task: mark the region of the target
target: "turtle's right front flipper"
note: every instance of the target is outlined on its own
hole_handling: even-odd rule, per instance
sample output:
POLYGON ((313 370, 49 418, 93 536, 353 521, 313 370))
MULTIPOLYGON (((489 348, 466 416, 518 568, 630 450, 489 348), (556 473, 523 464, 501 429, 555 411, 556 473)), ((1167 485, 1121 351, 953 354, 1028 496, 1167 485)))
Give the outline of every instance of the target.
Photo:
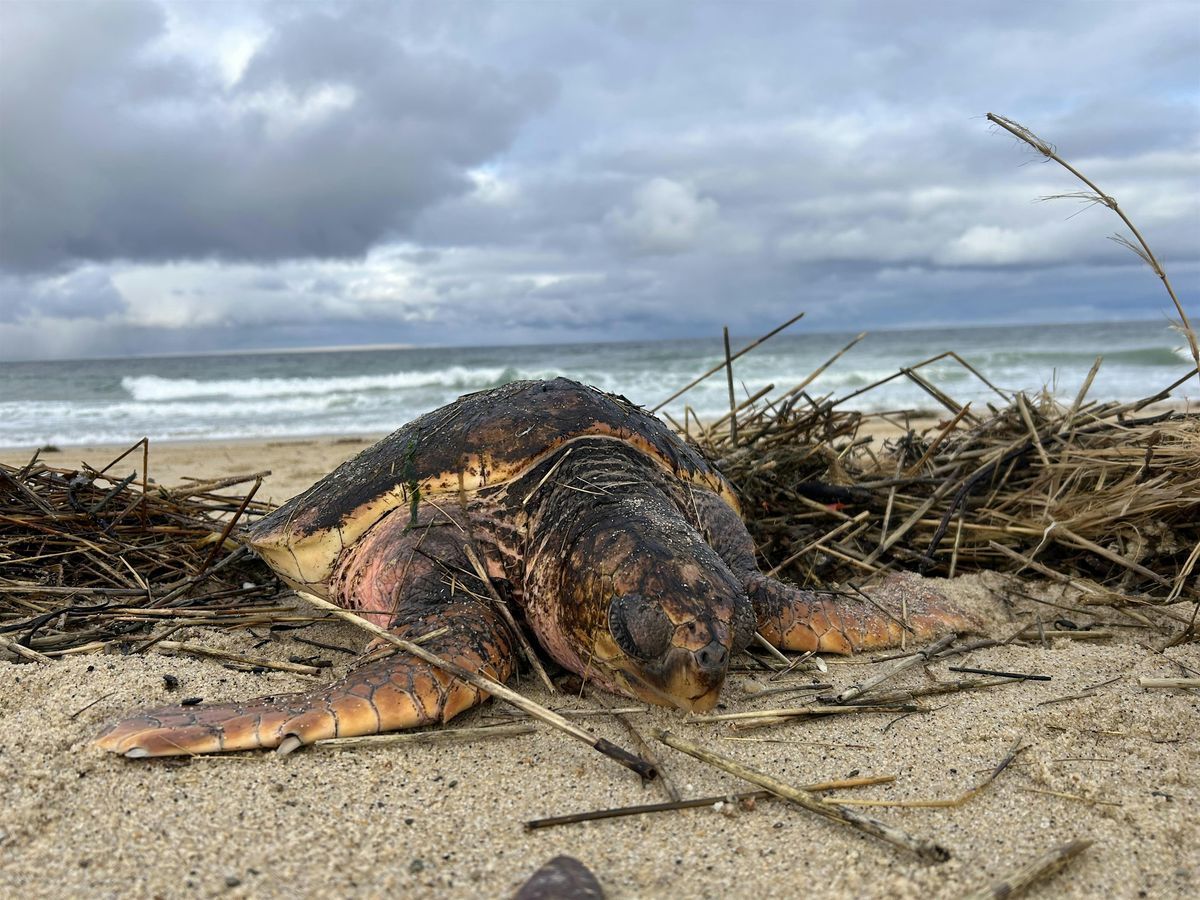
MULTIPOLYGON (((408 654, 400 652, 364 664, 337 681, 314 691, 259 698, 239 703, 164 707, 148 710, 112 724, 96 742, 100 748, 133 757, 182 755, 277 747, 287 750, 327 737, 365 735, 443 722, 487 698, 483 692, 408 654)), ((411 641, 445 626, 447 631, 422 645, 440 658, 505 682, 513 669, 512 639, 507 626, 489 605, 461 594, 443 607, 399 610, 397 634, 411 641)))

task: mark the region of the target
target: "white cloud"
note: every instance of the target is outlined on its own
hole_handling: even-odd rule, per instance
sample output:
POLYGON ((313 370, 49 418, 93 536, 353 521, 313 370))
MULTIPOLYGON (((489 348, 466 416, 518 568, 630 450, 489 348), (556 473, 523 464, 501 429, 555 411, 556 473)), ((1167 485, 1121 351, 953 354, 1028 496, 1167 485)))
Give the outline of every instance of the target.
POLYGON ((969 228, 935 256, 938 262, 950 265, 1007 265, 1037 261, 1043 261, 1046 257, 1046 250, 1038 245, 1034 236, 1028 232, 1018 232, 1012 229, 994 226, 975 225, 969 228))
POLYGON ((474 187, 469 199, 484 205, 504 207, 514 205, 519 199, 519 188, 515 181, 504 177, 496 171, 485 168, 477 168, 466 173, 474 187))
POLYGON ((672 254, 692 249, 718 217, 718 204, 710 198, 700 196, 694 186, 683 184, 664 177, 656 177, 638 187, 634 192, 629 204, 612 210, 606 218, 606 222, 616 235, 637 254, 672 254))
POLYGON ((352 85, 327 83, 305 90, 297 91, 284 86, 275 85, 240 96, 224 110, 226 117, 234 122, 244 119, 256 120, 269 142, 285 142, 300 138, 299 132, 308 129, 317 129, 329 123, 338 116, 352 111, 359 93, 352 85))

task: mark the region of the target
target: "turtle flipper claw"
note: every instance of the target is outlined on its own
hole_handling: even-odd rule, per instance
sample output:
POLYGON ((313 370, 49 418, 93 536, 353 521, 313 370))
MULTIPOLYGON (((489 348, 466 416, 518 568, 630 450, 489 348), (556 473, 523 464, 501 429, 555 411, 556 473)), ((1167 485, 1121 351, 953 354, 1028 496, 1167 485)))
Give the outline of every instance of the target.
MULTIPOLYGON (((314 691, 259 698, 239 703, 154 708, 114 723, 96 740, 99 748, 134 758, 277 748, 281 755, 324 738, 366 735, 444 722, 486 698, 486 694, 405 653, 396 653, 358 667, 339 680, 314 691)), ((510 676, 514 662, 508 631, 495 612, 473 599, 454 603, 440 612, 439 620, 419 622, 418 634, 450 622, 446 632, 424 644, 434 654, 503 682, 510 676)), ((400 629, 411 640, 414 629, 400 629)))
POLYGON ((782 649, 846 654, 897 645, 905 637, 918 642, 946 633, 978 630, 978 622, 958 608, 920 576, 900 573, 889 576, 877 585, 863 590, 866 599, 853 594, 821 595, 799 589, 760 575, 751 578, 748 591, 756 611, 760 633, 774 645, 782 649))

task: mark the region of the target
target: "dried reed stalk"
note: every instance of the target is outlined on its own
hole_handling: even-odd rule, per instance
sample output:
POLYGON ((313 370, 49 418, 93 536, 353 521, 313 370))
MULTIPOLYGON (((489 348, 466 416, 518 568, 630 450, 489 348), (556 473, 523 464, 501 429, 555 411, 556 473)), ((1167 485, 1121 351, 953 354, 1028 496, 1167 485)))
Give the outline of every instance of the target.
POLYGON ((998 764, 982 779, 973 787, 954 797, 928 800, 851 800, 843 801, 848 805, 867 807, 926 808, 958 808, 975 798, 994 782, 1002 772, 1006 770, 1024 749, 1018 740, 1012 745, 998 764))
POLYGON ((251 667, 313 676, 322 674, 322 669, 316 666, 287 662, 282 662, 218 649, 195 643, 160 640, 155 643, 159 649, 169 652, 203 656, 232 662, 251 667))
POLYGON ((931 645, 909 656, 898 661, 882 672, 857 685, 852 686, 842 691, 833 698, 834 702, 845 703, 859 698, 879 685, 897 675, 929 660, 934 654, 949 647, 956 639, 958 635, 952 634, 943 637, 931 645))
MULTIPOLYGON (((688 799, 675 799, 670 802, 612 808, 526 821, 525 826, 527 830, 535 830, 548 827, 652 813, 709 807, 724 803, 743 803, 776 796, 767 790, 759 790, 728 795, 688 799)), ((895 775, 863 776, 829 781, 800 786, 801 790, 812 792, 840 790, 893 782, 895 775)))
POLYGON ((1092 840, 1074 840, 1059 845, 1023 865, 1003 878, 983 888, 965 895, 964 900, 1007 900, 1023 893, 1032 885, 1064 867, 1075 857, 1092 845, 1092 840))
POLYGON ((805 790, 789 784, 758 770, 693 743, 666 731, 656 730, 652 736, 673 748, 743 779, 759 785, 772 793, 826 818, 845 824, 913 853, 926 862, 943 862, 951 857, 948 850, 928 840, 915 837, 896 827, 837 805, 824 801, 805 790))
POLYGON ((322 739, 315 742, 312 746, 317 749, 332 749, 336 750, 352 748, 424 744, 440 745, 531 734, 537 732, 537 727, 531 724, 509 724, 481 727, 458 727, 412 732, 397 732, 373 735, 322 739))
POLYGON ((1191 677, 1159 678, 1142 677, 1138 679, 1138 686, 1149 689, 1200 689, 1200 678, 1191 677))
POLYGON ((1039 137, 1029 129, 1003 116, 987 113, 988 120, 1031 146, 1049 160, 1053 160, 1086 185, 1089 191, 1054 196, 1043 199, 1077 199, 1089 204, 1100 204, 1110 209, 1119 217, 1136 239, 1136 245, 1127 238, 1120 235, 1113 236, 1113 240, 1130 250, 1147 264, 1160 279, 1176 309, 1196 367, 1200 372, 1200 347, 1197 342, 1197 337, 1164 269, 1141 233, 1121 208, 1115 198, 1105 193, 1090 179, 1060 156, 1053 145, 1039 137))

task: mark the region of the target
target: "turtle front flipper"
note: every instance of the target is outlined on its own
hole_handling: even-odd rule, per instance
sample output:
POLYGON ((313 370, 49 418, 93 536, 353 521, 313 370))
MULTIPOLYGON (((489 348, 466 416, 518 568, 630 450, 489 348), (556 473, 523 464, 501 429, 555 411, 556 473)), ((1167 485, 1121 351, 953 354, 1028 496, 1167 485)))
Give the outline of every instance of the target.
MULTIPOLYGON (((164 707, 148 710, 112 724, 96 742, 100 748, 135 758, 274 748, 284 753, 323 738, 366 735, 444 722, 486 698, 485 693, 408 654, 399 652, 363 664, 337 681, 314 691, 256 698, 239 703, 164 707)), ((408 618, 402 608, 396 620, 404 622, 393 630, 408 641, 446 627, 446 631, 422 644, 435 655, 503 682, 511 675, 514 661, 509 630, 492 608, 472 598, 464 598, 408 618)))
POLYGON ((909 640, 922 641, 948 632, 977 630, 978 624, 955 606, 927 580, 915 574, 895 574, 862 591, 868 599, 849 591, 825 594, 803 590, 763 574, 758 568, 753 540, 737 512, 714 493, 693 486, 684 508, 690 508, 704 537, 743 584, 755 610, 759 632, 773 645, 785 650, 845 653, 899 645, 907 633, 909 640))
POLYGON ((890 575, 877 585, 863 589, 862 596, 849 592, 821 594, 799 589, 761 574, 752 575, 747 581, 747 589, 757 617, 759 632, 772 644, 782 649, 798 651, 818 651, 844 654, 898 645, 904 637, 917 642, 950 632, 975 630, 978 626, 972 618, 958 609, 925 579, 916 575, 901 573, 890 575))

